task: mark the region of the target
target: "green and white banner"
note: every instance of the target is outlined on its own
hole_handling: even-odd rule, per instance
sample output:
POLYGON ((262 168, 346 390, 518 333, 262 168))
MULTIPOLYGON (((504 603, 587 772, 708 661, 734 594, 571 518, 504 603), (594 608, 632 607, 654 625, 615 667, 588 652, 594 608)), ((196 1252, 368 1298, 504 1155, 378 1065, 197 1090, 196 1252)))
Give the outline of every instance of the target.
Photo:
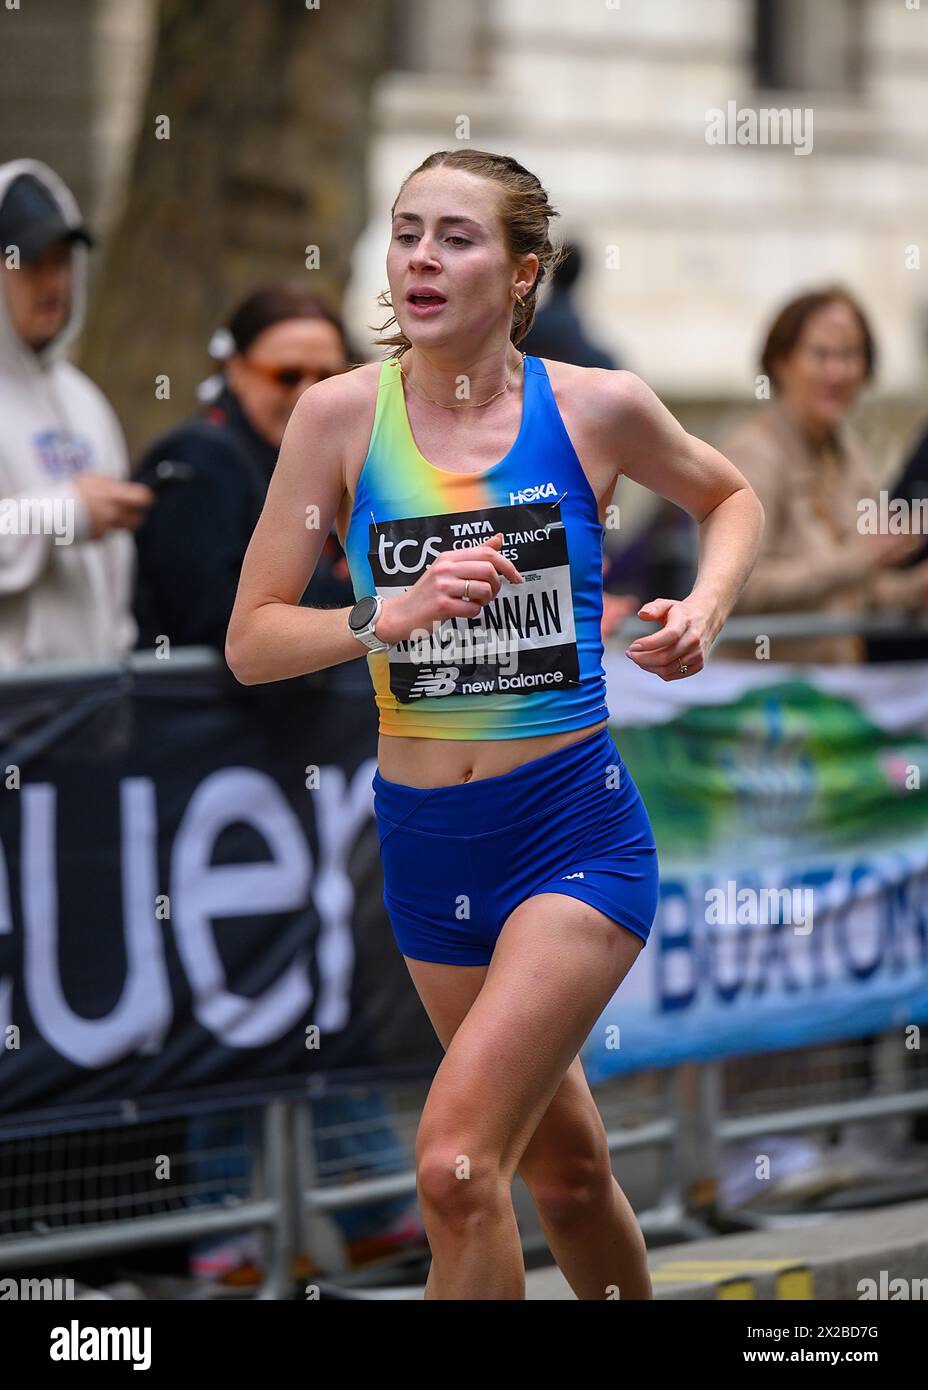
POLYGON ((583 1058, 590 1080, 644 1067, 811 1044, 899 1027, 903 1045, 917 1046, 917 1030, 906 1025, 928 1021, 928 670, 922 663, 864 666, 796 666, 711 659, 706 669, 688 680, 665 682, 633 665, 620 650, 606 653, 612 735, 650 813, 661 870, 661 900, 650 940, 589 1039, 583 1058))

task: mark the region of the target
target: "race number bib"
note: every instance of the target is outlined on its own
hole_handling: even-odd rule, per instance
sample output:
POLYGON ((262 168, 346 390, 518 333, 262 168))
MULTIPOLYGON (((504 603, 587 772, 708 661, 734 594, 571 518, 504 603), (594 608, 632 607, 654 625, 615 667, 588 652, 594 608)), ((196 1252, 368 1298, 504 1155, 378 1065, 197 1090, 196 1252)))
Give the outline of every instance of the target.
POLYGON ((451 514, 386 521, 369 525, 369 560, 377 593, 385 599, 408 590, 444 550, 471 550, 501 531, 505 540, 501 551, 517 568, 526 582, 516 585, 501 575, 500 591, 474 618, 449 618, 388 649, 390 689, 400 702, 457 695, 527 694, 540 690, 567 688, 580 680, 566 532, 559 504, 521 504, 451 514))

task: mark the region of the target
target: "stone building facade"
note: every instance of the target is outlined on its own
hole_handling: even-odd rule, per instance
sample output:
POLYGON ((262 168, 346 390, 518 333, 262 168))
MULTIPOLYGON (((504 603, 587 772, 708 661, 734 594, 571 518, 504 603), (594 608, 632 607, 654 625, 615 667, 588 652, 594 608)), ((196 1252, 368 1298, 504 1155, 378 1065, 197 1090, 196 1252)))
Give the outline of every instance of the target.
POLYGON ((464 6, 439 0, 406 0, 397 10, 391 71, 380 84, 370 180, 371 220, 357 248, 346 308, 358 341, 365 341, 366 325, 384 320, 372 306, 385 281, 390 206, 403 178, 431 150, 458 146, 462 127, 472 146, 508 152, 538 174, 561 214, 556 231, 583 244, 589 269, 576 294, 594 338, 615 349, 696 430, 709 436, 724 425, 729 410, 753 400, 758 351, 768 320, 785 299, 806 288, 839 280, 858 296, 873 319, 880 349, 880 377, 861 413, 881 471, 891 471, 922 411, 928 414, 928 176, 928 1, 904 0, 559 0, 486 0, 464 6))

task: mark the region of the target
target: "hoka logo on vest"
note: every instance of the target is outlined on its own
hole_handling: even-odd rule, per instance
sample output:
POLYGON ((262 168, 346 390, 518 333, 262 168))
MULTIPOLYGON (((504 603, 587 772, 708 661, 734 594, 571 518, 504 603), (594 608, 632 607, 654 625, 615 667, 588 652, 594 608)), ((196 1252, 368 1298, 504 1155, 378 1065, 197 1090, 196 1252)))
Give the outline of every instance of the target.
POLYGON ((559 496, 553 481, 542 484, 526 487, 518 491, 509 493, 510 506, 541 501, 547 498, 559 496))

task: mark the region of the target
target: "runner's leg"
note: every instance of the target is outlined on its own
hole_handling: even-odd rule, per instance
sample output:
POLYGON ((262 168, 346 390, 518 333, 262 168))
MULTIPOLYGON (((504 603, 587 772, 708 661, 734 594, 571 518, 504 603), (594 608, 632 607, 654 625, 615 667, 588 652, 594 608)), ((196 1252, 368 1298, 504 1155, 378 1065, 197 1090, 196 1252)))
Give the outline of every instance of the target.
MULTIPOLYGON (((608 1266, 606 1284, 618 1284, 624 1299, 652 1297, 644 1242, 633 1211, 614 1176, 602 1120, 577 1055, 568 1070, 527 1146, 518 1170, 536 1204, 542 1228, 556 1262, 578 1298, 604 1298, 603 1271, 597 1271, 594 1252, 602 1245, 608 1266), (603 1223, 602 1210, 614 1203, 614 1219, 603 1223)), ((405 958, 412 979, 443 1048, 447 1048, 481 989, 489 967, 457 967, 405 958)), ((426 1298, 434 1294, 434 1282, 426 1284, 426 1298)))
MULTIPOLYGON (((524 1298, 524 1265, 511 1200, 511 1182, 525 1151, 588 1034, 642 948, 641 939, 580 900, 545 893, 526 900, 507 918, 481 988, 455 1031, 429 1092, 417 1135, 417 1186, 434 1259, 427 1296, 442 1298, 524 1298)), ((618 1283, 620 1271, 634 1268, 634 1256, 614 1257, 627 1241, 627 1223, 611 1189, 612 1203, 599 1217, 611 1232, 600 1253, 593 1256, 585 1288, 618 1283)), ((531 1168, 540 1173, 537 1147, 531 1168)), ((596 1183, 605 1177, 597 1167, 596 1183)))
POLYGON ((547 1242, 558 1266, 579 1299, 602 1300, 619 1292, 622 1301, 653 1298, 645 1241, 633 1209, 614 1174, 604 1124, 577 1055, 526 1148, 518 1170, 534 1200, 547 1242))

